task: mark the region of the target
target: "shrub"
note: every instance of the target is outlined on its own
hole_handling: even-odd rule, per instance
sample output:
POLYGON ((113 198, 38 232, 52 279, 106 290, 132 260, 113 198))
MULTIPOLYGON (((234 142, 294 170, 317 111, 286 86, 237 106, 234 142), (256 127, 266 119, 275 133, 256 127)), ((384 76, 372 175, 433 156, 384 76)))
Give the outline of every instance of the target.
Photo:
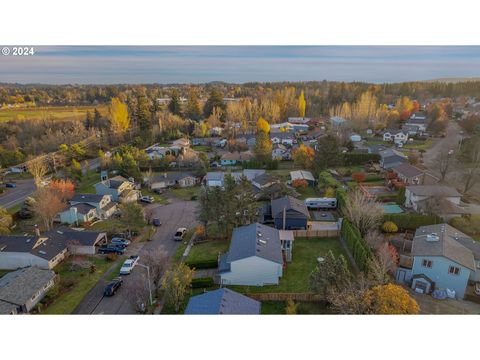
POLYGON ((376 162, 380 161, 380 155, 378 154, 360 153, 343 153, 342 156, 343 164, 344 166, 361 165, 371 161, 376 162))
POLYGON ((308 181, 304 179, 297 179, 292 182, 292 186, 297 189, 300 188, 307 188, 308 186, 308 181))
POLYGON ((369 246, 361 236, 359 229, 356 227, 345 218, 342 222, 341 235, 346 242, 347 246, 352 254, 353 257, 360 270, 365 271, 368 269, 368 264, 370 260, 374 256, 372 251, 369 246))
POLYGON ((213 286, 214 284, 214 279, 211 277, 208 277, 204 278, 197 278, 192 280, 191 284, 192 288, 208 288, 213 286))
POLYGON ((113 262, 117 260, 118 256, 118 255, 114 253, 110 253, 106 255, 106 260, 109 261, 113 262))
POLYGON ((405 204, 406 197, 405 196, 405 191, 406 191, 405 187, 401 187, 398 192, 396 199, 396 203, 401 206, 405 204))
POLYGON ((352 179, 358 183, 363 182, 365 181, 366 177, 365 173, 361 172, 357 172, 352 174, 352 179))
POLYGON ((218 262, 215 258, 215 260, 210 260, 192 261, 188 261, 185 263, 188 267, 198 269, 209 269, 218 267, 218 262))
POLYGON ((336 193, 334 188, 330 187, 328 187, 325 191, 325 195, 323 196, 330 198, 334 198, 336 193))
POLYGON ((451 219, 449 223, 452 226, 463 232, 468 235, 473 236, 480 234, 480 215, 472 215, 468 217, 456 217, 451 219))
POLYGON ((394 222, 390 221, 385 221, 382 226, 382 230, 387 233, 395 233, 398 231, 398 227, 394 222))
POLYGON ((435 215, 425 215, 410 213, 405 213, 401 214, 384 214, 384 221, 391 221, 395 223, 399 229, 404 230, 415 230, 419 227, 429 225, 438 224, 442 222, 441 218, 435 215))

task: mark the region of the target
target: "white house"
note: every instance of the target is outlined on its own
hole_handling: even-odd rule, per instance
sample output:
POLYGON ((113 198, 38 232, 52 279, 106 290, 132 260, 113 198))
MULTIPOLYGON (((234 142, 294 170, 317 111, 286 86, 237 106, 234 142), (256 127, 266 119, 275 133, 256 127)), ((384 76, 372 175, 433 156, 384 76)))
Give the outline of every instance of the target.
POLYGON ((222 187, 224 186, 224 173, 222 172, 208 172, 206 175, 205 179, 207 187, 213 187, 217 186, 222 187))
POLYGON ((236 228, 233 232, 229 251, 219 257, 219 273, 220 283, 224 285, 239 285, 260 286, 278 284, 283 272, 283 263, 282 246, 278 230, 258 223, 248 225, 236 228))
POLYGON ((383 134, 383 141, 393 142, 396 144, 400 144, 400 143, 404 144, 408 141, 409 133, 402 130, 386 130, 383 134))
POLYGON ((285 145, 281 144, 274 144, 272 147, 272 159, 275 160, 290 160, 291 158, 291 153, 290 151, 285 145))

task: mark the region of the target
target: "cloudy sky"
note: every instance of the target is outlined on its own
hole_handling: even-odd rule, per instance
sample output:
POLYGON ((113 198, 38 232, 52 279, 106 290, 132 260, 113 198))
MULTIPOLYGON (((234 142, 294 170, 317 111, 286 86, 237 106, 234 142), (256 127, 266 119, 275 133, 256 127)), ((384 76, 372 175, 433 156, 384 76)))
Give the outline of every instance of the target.
POLYGON ((198 83, 216 81, 239 83, 247 82, 328 80, 380 82, 393 82, 453 77, 480 77, 480 47, 389 46, 276 46, 185 46, 177 47, 163 46, 147 47, 133 46, 129 47, 107 46, 36 47, 34 56, 0 56, 0 82, 22 83, 74 84, 150 83, 198 83))

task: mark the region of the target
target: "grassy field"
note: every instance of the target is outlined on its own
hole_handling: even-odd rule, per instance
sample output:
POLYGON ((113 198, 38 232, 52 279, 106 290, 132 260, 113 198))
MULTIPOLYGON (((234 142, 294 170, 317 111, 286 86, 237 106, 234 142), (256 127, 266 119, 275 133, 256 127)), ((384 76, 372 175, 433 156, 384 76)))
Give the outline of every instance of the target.
POLYGON ((100 181, 100 174, 96 172, 92 171, 87 174, 89 175, 84 176, 79 184, 76 189, 76 192, 79 193, 96 194, 94 185, 100 181))
POLYGON ((126 231, 126 227, 125 225, 120 219, 116 218, 110 218, 110 219, 99 221, 95 223, 88 228, 88 230, 95 231, 107 232, 109 234, 113 234, 126 231))
MULTIPOLYGON (((49 119, 62 120, 71 118, 84 119, 87 111, 93 112, 95 108, 94 106, 80 106, 76 107, 56 107, 26 108, 0 109, 0 122, 4 122, 14 120, 34 120, 49 119)), ((105 116, 107 109, 106 105, 100 105, 95 107, 105 116)))
POLYGON ((433 140, 432 139, 428 139, 424 141, 420 141, 416 140, 412 143, 409 143, 403 146, 404 149, 419 150, 426 150, 430 148, 433 142, 433 140))
POLYGON ((232 289, 243 293, 265 293, 272 292, 277 293, 287 292, 303 293, 309 291, 309 278, 311 273, 315 268, 317 264, 317 258, 321 256, 325 256, 330 249, 336 256, 344 253, 339 240, 335 238, 296 238, 293 245, 292 263, 288 263, 283 275, 278 286, 274 285, 261 287, 231 286, 232 289))
POLYGON ((183 200, 188 201, 192 200, 193 195, 194 196, 198 197, 200 192, 200 187, 198 186, 194 186, 196 187, 181 188, 177 188, 177 189, 173 188, 168 190, 172 195, 178 198, 183 200))
POLYGON ((229 241, 221 240, 213 240, 193 246, 186 260, 192 262, 198 261, 211 260, 216 260, 219 253, 223 253, 227 251, 229 247, 229 241))
MULTIPOLYGON (((68 314, 72 313, 87 293, 93 288, 103 275, 113 264, 112 262, 102 258, 89 258, 96 265, 96 271, 92 274, 89 269, 70 271, 70 262, 68 261, 62 264, 56 269, 60 278, 60 281, 66 281, 74 284, 70 289, 62 293, 46 308, 42 310, 41 314, 68 314)), ((118 275, 116 271, 114 275, 118 275)))
POLYGON ((193 146, 192 149, 199 152, 207 152, 211 151, 211 147, 204 145, 196 145, 198 146, 193 146))
POLYGON ((305 188, 296 188, 295 190, 300 194, 299 199, 303 200, 307 198, 315 197, 319 197, 320 195, 319 191, 314 187, 309 186, 305 188))

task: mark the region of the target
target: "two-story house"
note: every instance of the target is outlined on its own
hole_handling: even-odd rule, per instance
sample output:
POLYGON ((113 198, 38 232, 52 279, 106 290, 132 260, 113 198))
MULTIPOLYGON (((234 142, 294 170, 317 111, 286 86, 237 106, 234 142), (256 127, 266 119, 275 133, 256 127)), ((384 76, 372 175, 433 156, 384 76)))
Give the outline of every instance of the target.
POLYGON ((96 194, 101 195, 111 195, 112 201, 124 203, 127 202, 137 201, 140 197, 140 192, 136 190, 133 182, 121 176, 117 176, 101 181, 95 185, 96 194))
POLYGON ((77 224, 94 221, 96 219, 108 219, 117 210, 117 204, 111 201, 111 195, 85 194, 76 194, 69 202, 70 207, 59 214, 60 222, 68 224, 77 224))
POLYGON ((298 229, 307 229, 308 224, 308 220, 310 216, 308 209, 304 202, 291 196, 285 196, 283 197, 271 200, 271 216, 277 229, 289 230, 298 229))
POLYGON ((396 144, 405 144, 408 140, 409 136, 408 132, 404 132, 403 130, 395 129, 393 130, 386 130, 383 134, 383 141, 393 142, 396 144))

